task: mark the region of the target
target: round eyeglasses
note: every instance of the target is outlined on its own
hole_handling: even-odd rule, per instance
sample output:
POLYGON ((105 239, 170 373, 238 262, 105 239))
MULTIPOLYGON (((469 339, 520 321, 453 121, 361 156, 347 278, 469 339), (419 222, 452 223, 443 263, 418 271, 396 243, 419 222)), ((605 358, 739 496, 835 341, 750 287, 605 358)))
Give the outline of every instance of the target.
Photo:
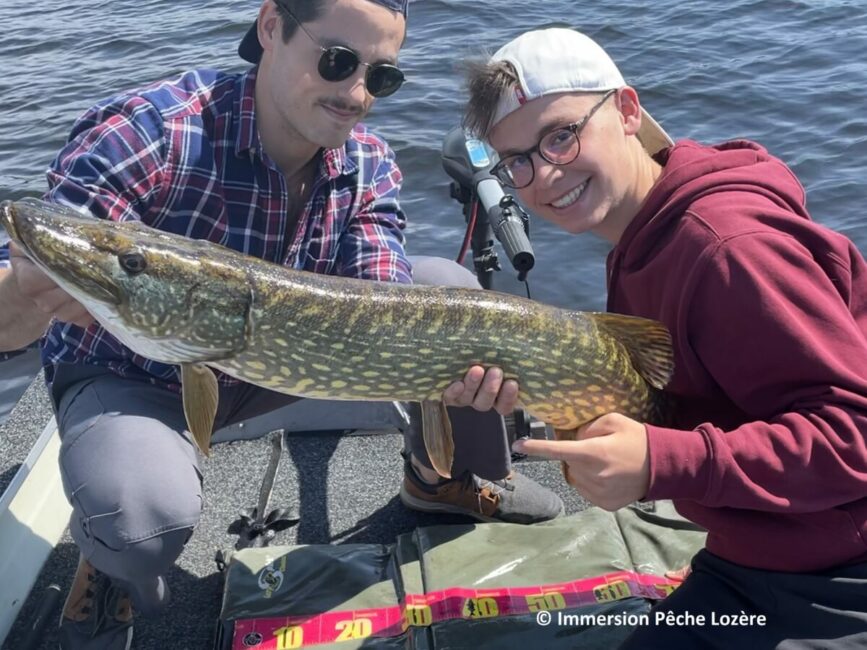
POLYGON ((322 79, 331 82, 337 82, 345 80, 355 73, 359 65, 366 66, 365 85, 367 91, 371 96, 379 98, 391 95, 398 90, 405 80, 405 75, 397 66, 385 63, 376 63, 372 64, 361 61, 358 53, 348 47, 337 45, 326 47, 322 46, 318 41, 304 26, 285 5, 280 2, 275 2, 321 50, 321 54, 318 64, 318 72, 322 79))
POLYGON ((543 135, 535 146, 525 151, 504 156, 490 171, 506 186, 516 189, 521 189, 531 184, 535 176, 535 170, 532 157, 535 152, 544 160, 555 165, 563 165, 573 162, 581 152, 580 133, 594 114, 617 89, 613 89, 606 92, 603 96, 580 121, 555 129, 543 135))

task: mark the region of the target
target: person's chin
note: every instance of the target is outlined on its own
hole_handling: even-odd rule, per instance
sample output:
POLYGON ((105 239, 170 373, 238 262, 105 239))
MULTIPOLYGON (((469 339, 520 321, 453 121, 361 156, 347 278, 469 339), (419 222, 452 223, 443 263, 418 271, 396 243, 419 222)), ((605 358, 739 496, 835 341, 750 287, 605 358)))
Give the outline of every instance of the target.
POLYGON ((358 120, 354 120, 350 122, 337 122, 329 121, 324 124, 321 130, 322 138, 322 146, 329 148, 333 148, 341 146, 345 143, 358 120))
POLYGON ((327 149, 339 148, 345 144, 354 125, 347 125, 339 126, 327 121, 326 123, 320 123, 315 130, 310 132, 311 140, 320 147, 327 149))
POLYGON ((322 138, 321 146, 327 149, 341 148, 349 138, 351 128, 336 130, 331 130, 326 136, 322 138))
POLYGON ((580 234, 592 229, 594 226, 593 214, 582 208, 577 206, 570 206, 570 209, 557 209, 550 205, 546 205, 544 208, 539 210, 539 215, 559 228, 571 234, 580 234))

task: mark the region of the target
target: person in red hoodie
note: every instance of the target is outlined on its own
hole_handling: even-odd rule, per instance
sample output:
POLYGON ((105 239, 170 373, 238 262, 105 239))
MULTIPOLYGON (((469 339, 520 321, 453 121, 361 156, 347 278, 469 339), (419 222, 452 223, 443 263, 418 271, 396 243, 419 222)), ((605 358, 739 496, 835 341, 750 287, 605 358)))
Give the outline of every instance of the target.
MULTIPOLYGON (((517 441, 515 451, 565 461, 568 481, 589 501, 611 511, 637 500, 671 499, 680 513, 708 530, 706 547, 693 559, 689 576, 654 612, 672 613, 634 631, 622 648, 867 648, 867 264, 850 240, 812 221, 805 207, 805 190, 789 168, 760 145, 744 140, 708 146, 687 140, 674 143, 644 109, 606 52, 587 36, 569 29, 553 28, 527 32, 501 48, 487 61, 469 66, 469 99, 464 126, 487 141, 500 157, 492 172, 533 212, 571 233, 595 232, 613 245, 608 257, 608 311, 660 320, 671 331, 676 371, 667 389, 677 405, 671 426, 655 426, 613 412, 579 428, 576 441, 517 441)), ((497 403, 504 413, 514 406, 515 385, 507 385, 511 398, 497 403)), ((474 393, 466 389, 461 398, 470 405, 474 393)))

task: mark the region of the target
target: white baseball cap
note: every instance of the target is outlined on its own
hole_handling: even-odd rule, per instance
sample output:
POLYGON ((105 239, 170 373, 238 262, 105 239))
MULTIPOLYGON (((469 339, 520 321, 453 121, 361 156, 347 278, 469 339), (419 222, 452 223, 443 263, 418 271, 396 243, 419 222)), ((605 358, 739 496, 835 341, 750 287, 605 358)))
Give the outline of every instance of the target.
MULTIPOLYGON (((627 85, 616 65, 603 48, 586 35, 568 28, 547 28, 524 33, 501 48, 492 57, 490 62, 505 61, 511 64, 517 73, 518 83, 510 89, 503 93, 499 101, 491 127, 529 101, 551 94, 570 92, 602 92, 623 87, 627 85)), ((642 124, 637 137, 647 151, 652 155, 674 144, 672 140, 659 124, 642 108, 642 124)))

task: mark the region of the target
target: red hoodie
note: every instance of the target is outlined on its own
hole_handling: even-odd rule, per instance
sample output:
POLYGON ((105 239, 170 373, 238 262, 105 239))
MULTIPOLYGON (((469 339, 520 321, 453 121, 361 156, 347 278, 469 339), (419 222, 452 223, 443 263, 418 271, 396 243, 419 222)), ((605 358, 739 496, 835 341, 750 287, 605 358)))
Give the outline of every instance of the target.
POLYGON ((670 327, 675 349, 675 374, 668 388, 677 399, 674 429, 648 425, 651 478, 647 499, 673 499, 679 513, 708 529, 707 549, 730 562, 768 570, 808 572, 867 560, 867 265, 850 240, 813 222, 806 211, 804 190, 791 171, 759 145, 741 140, 710 148, 685 140, 661 155, 664 169, 639 212, 608 257, 609 311, 657 319, 670 327))

